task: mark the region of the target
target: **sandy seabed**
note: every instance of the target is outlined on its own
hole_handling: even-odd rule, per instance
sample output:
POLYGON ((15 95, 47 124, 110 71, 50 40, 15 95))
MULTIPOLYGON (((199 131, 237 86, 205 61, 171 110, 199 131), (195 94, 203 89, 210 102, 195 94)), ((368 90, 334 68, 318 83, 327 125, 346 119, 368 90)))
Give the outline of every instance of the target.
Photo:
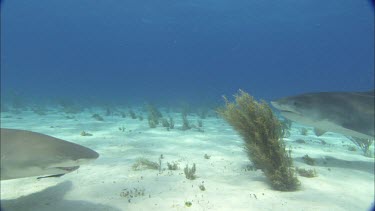
MULTIPOLYGON (((365 157, 359 148, 355 151, 350 151, 349 146, 356 146, 342 135, 331 133, 327 133, 319 137, 315 136, 311 128, 307 127, 308 131, 307 135, 301 135, 301 125, 293 124, 290 137, 284 139, 286 144, 291 149, 295 167, 316 170, 318 176, 313 178, 298 177, 301 183, 300 190, 292 192, 282 192, 273 190, 260 170, 255 171, 250 168, 251 164, 244 151, 242 139, 223 119, 213 116, 203 119, 202 131, 195 129, 183 131, 179 129, 182 123, 180 113, 163 114, 175 118, 175 128, 168 131, 164 127, 149 128, 147 118, 142 121, 138 119, 124 118, 118 115, 108 116, 103 115, 104 121, 98 121, 92 118, 93 113, 104 113, 104 110, 89 110, 72 116, 52 109, 43 117, 31 111, 24 111, 18 114, 5 112, 1 113, 1 127, 32 130, 86 146, 98 152, 100 156, 96 161, 82 166, 76 171, 58 178, 47 178, 43 179, 29 178, 1 181, 1 204, 3 211, 45 211, 49 210, 60 211, 71 210, 75 211, 160 210, 292 210, 314 211, 319 210, 350 210, 357 211, 370 209, 374 202, 374 158, 365 157), (158 163, 161 155, 162 170, 133 170, 132 166, 138 158, 145 158, 158 163), (187 164, 191 167, 195 162, 197 179, 193 180, 186 179, 183 170, 187 164), (316 166, 306 165, 301 157, 307 154, 316 160, 316 166), (168 163, 178 162, 179 169, 173 171, 166 168, 168 163), (81 136, 81 131, 92 132, 93 136, 81 136), (125 131, 121 131, 118 127, 126 127, 125 131), (295 142, 301 138, 305 143, 295 142), (191 202, 191 207, 186 206, 186 202, 191 202), (202 184, 206 190, 201 190, 202 184)), ((189 114, 188 119, 195 124, 200 117, 189 114)))

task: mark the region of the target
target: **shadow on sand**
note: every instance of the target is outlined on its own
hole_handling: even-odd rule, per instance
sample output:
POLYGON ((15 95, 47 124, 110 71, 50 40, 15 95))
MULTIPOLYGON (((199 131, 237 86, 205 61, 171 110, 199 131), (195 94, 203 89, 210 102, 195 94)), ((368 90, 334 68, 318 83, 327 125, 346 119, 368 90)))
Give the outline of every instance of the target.
MULTIPOLYGON (((325 158, 313 158, 316 162, 315 166, 326 167, 333 167, 351 169, 366 172, 371 174, 375 174, 374 170, 375 170, 374 162, 368 161, 349 161, 338 159, 334 157, 329 156, 325 156, 325 158)), ((296 160, 300 162, 304 162, 302 158, 297 158, 296 160)))
POLYGON ((65 200, 64 195, 72 188, 72 184, 69 180, 52 187, 50 187, 42 191, 25 196, 20 197, 16 199, 6 200, 1 200, 1 211, 39 211, 48 211, 52 210, 57 211, 64 211, 68 210, 81 211, 88 211, 86 210, 95 211, 120 211, 119 209, 108 206, 107 205, 97 204, 90 202, 78 200, 65 200))

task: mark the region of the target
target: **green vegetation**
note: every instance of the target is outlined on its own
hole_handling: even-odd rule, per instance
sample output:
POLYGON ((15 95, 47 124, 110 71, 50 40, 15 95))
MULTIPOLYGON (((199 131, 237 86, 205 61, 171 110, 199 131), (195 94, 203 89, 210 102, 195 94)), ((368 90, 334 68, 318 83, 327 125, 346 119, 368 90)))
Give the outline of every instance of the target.
POLYGON ((182 112, 182 125, 181 130, 183 130, 183 131, 191 129, 190 123, 189 122, 187 118, 187 112, 182 112))
POLYGON ((154 106, 150 104, 148 106, 147 104, 148 116, 148 123, 150 128, 156 128, 156 127, 159 123, 159 119, 163 117, 160 111, 154 106))
POLYGON ((169 126, 170 124, 169 128, 171 129, 174 129, 174 121, 172 117, 169 117, 169 126))
POLYGON ((186 207, 191 207, 192 206, 192 202, 188 201, 186 201, 185 204, 186 207))
POLYGON ((92 136, 92 134, 84 131, 83 131, 79 134, 82 136, 92 136))
POLYGON ((93 114, 92 117, 93 118, 98 121, 104 121, 103 117, 102 117, 98 114, 93 114))
POLYGON ((204 182, 201 182, 203 183, 199 185, 199 189, 202 191, 205 191, 206 189, 204 185, 204 182))
POLYGON ((155 121, 155 119, 148 118, 148 123, 150 128, 156 128, 156 127, 158 123, 158 122, 155 121))
POLYGON ((166 118, 162 118, 161 123, 162 121, 162 126, 167 128, 168 130, 170 128, 170 124, 166 118))
POLYGON ((185 176, 187 179, 192 180, 196 179, 196 174, 195 176, 196 168, 195 162, 192 167, 193 168, 189 168, 187 164, 185 168, 184 167, 184 172, 185 176))
POLYGON ((297 178, 294 170, 290 151, 285 150, 285 145, 282 139, 282 135, 281 124, 272 112, 271 108, 263 101, 259 103, 255 100, 247 93, 241 90, 235 97, 235 102, 231 103, 224 97, 226 107, 218 110, 219 114, 242 136, 245 143, 245 148, 249 158, 257 169, 261 169, 270 182, 272 187, 277 190, 284 191, 292 191, 298 189, 300 183, 297 178))
POLYGON ((150 160, 143 158, 138 158, 134 164, 133 163, 132 169, 135 170, 140 170, 151 169, 160 170, 160 165, 158 163, 150 161, 150 160))
POLYGON ((105 116, 112 116, 113 115, 113 111, 109 108, 106 108, 106 111, 105 116))
POLYGON ((118 131, 125 132, 126 128, 123 126, 122 126, 118 128, 120 130, 118 131))
POLYGON ((137 119, 137 117, 134 111, 133 110, 129 110, 129 114, 132 120, 133 119, 137 119))
POLYGON ((177 163, 175 162, 171 163, 167 162, 168 171, 169 170, 178 170, 179 168, 177 163))
POLYGON ((211 155, 205 154, 204 157, 206 159, 210 159, 211 155))
POLYGON ((122 111, 120 111, 120 115, 122 118, 126 118, 126 113, 122 111))
POLYGON ((316 177, 317 175, 316 171, 314 170, 316 169, 311 169, 307 170, 302 168, 297 168, 296 170, 300 176, 309 178, 316 177))

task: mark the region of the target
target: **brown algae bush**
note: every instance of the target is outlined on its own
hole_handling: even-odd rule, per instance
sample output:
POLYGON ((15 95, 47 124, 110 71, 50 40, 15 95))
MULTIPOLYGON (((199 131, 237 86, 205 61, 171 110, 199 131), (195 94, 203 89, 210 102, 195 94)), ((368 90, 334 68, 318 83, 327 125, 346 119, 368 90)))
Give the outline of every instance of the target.
POLYGON ((235 102, 229 102, 225 96, 224 98, 226 105, 225 107, 218 110, 219 114, 241 135, 245 143, 245 148, 248 156, 256 168, 262 170, 270 182, 272 187, 277 190, 284 191, 293 191, 299 189, 300 183, 296 176, 291 157, 290 152, 285 149, 285 145, 282 139, 282 131, 281 124, 268 105, 265 101, 258 102, 246 92, 239 90, 238 94, 235 95, 235 102))

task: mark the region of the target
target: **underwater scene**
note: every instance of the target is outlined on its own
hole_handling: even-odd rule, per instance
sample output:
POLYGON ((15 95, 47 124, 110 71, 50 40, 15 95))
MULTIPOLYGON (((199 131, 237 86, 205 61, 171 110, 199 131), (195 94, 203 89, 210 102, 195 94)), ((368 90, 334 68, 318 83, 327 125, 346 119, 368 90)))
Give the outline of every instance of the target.
POLYGON ((308 211, 373 210, 375 201, 374 98, 374 0, 293 0, 275 1, 253 0, 136 0, 54 0, 2 0, 1 4, 1 180, 0 185, 1 211, 71 211, 226 210, 240 211, 287 210, 308 211))

